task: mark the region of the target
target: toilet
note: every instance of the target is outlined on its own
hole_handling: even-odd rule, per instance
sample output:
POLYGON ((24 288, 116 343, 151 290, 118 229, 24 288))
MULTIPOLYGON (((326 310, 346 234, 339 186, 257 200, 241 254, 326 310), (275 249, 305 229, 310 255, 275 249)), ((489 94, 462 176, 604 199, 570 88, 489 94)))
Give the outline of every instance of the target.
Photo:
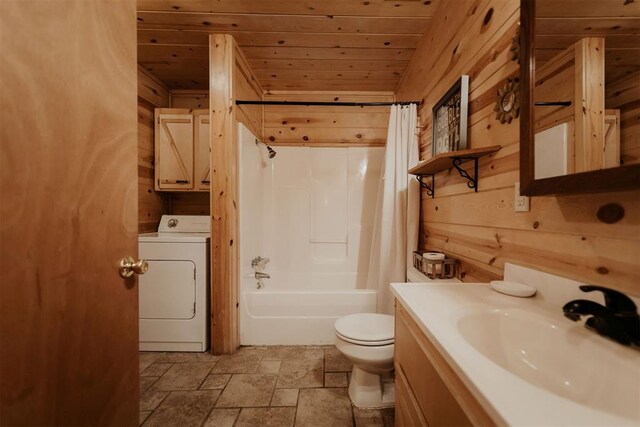
POLYGON ((395 401, 394 378, 393 374, 394 364, 394 316, 374 313, 357 313, 340 318, 335 323, 336 346, 340 352, 354 364, 349 385, 349 395, 354 405, 361 408, 381 408, 394 406, 395 401))

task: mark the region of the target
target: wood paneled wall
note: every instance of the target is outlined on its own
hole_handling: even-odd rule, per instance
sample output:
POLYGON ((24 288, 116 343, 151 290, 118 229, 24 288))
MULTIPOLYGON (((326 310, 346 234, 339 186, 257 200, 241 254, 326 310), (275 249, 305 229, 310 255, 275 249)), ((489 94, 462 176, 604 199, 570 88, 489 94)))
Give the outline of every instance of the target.
POLYGON ((620 110, 620 139, 621 163, 627 165, 640 163, 640 68, 635 71, 606 84, 605 89, 605 104, 607 108, 620 110))
POLYGON ((173 90, 171 93, 171 108, 204 109, 209 109, 209 90, 173 90))
POLYGON ((471 149, 500 143, 503 147, 498 153, 480 160, 478 194, 468 189, 466 183, 455 170, 436 175, 435 200, 423 194, 421 217, 421 248, 439 249, 462 261, 461 277, 465 281, 485 281, 502 277, 505 262, 512 262, 572 278, 625 290, 636 294, 640 293, 640 196, 638 191, 564 197, 537 197, 531 199, 531 212, 514 213, 514 185, 519 179, 519 121, 515 120, 510 124, 500 124, 493 111, 498 86, 507 78, 518 75, 518 64, 511 60, 509 49, 519 21, 519 2, 511 0, 444 0, 432 20, 432 26, 427 32, 402 79, 396 96, 398 100, 423 99, 420 111, 420 126, 421 158, 429 158, 431 148, 431 108, 462 74, 470 75, 468 138, 471 149), (597 219, 611 203, 621 205, 625 211, 625 218, 614 224, 607 224, 597 219))
POLYGON ((211 254, 211 272, 212 290, 211 313, 212 323, 211 334, 212 352, 216 354, 231 353, 239 347, 239 318, 238 314, 239 298, 238 292, 239 284, 238 216, 237 212, 238 192, 238 173, 237 124, 242 121, 256 136, 261 137, 263 110, 261 106, 235 106, 235 100, 261 100, 263 92, 262 88, 244 58, 232 36, 212 34, 209 41, 211 112, 211 213, 212 223, 211 254))
POLYGON ((169 107, 170 103, 170 94, 167 88, 158 80, 141 67, 138 67, 138 213, 139 217, 138 226, 139 233, 153 232, 157 230, 162 215, 168 212, 168 194, 154 191, 154 108, 169 107))
MULTIPOLYGON (((264 142, 270 145, 323 146, 349 147, 347 146, 385 146, 389 117, 389 107, 337 107, 315 106, 264 106, 264 142)), ((270 91, 265 94, 265 100, 291 101, 356 102, 386 102, 393 101, 393 92, 330 92, 308 91, 270 91)))

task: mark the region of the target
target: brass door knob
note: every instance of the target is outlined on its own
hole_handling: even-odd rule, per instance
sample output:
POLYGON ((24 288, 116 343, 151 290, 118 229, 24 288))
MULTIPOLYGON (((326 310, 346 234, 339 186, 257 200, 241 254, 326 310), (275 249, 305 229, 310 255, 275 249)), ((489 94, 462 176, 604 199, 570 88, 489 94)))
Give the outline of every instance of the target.
POLYGON ((122 278, 128 278, 134 274, 144 274, 149 268, 148 264, 146 260, 140 260, 136 261, 131 257, 125 257, 120 261, 119 268, 119 273, 122 278))

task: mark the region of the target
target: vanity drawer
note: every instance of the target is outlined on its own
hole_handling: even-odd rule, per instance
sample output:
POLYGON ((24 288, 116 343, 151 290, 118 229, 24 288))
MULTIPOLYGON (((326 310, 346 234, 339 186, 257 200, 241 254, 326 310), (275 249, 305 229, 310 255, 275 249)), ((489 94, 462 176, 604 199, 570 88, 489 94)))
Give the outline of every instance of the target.
MULTIPOLYGON (((400 391, 397 405, 401 408, 410 407, 412 399, 430 427, 451 425, 452 426, 495 425, 486 413, 439 352, 420 329, 399 302, 396 306, 395 347, 396 377, 396 386, 400 391), (410 395, 407 403, 405 394, 410 395)), ((413 425, 407 423, 398 425, 413 425)))

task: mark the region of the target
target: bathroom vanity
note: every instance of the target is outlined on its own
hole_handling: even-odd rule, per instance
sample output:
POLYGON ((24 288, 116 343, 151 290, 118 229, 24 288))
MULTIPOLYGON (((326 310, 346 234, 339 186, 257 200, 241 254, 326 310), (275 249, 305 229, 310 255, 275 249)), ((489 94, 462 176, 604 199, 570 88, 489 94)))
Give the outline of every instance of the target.
POLYGON ((505 276, 510 276, 509 280, 537 286, 538 292, 534 298, 516 298, 492 291, 488 284, 391 284, 396 300, 395 364, 396 370, 396 418, 398 426, 437 425, 640 425, 640 351, 606 339, 585 328, 582 322, 573 322, 563 317, 562 306, 570 300, 577 298, 603 303, 602 295, 581 292, 578 287, 581 283, 507 263, 505 276))
POLYGON ((490 425, 495 424, 487 414, 472 393, 462 381, 431 341, 401 303, 396 303, 395 351, 396 393, 396 421, 399 426, 455 425, 459 426, 474 425, 490 425))

